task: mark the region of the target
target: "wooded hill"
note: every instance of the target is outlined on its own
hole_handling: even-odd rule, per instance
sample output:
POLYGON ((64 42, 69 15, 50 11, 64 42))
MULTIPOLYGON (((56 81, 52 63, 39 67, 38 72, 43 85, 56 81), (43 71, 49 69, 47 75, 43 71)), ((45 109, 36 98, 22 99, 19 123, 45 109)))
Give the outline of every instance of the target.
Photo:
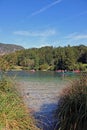
POLYGON ((82 45, 76 46, 72 46, 72 48, 70 45, 63 47, 56 47, 48 46, 39 48, 25 49, 17 52, 2 56, 0 60, 0 69, 16 69, 14 68, 18 66, 22 69, 26 69, 31 70, 31 69, 38 70, 68 70, 70 71, 75 70, 79 70, 86 71, 87 69, 87 46, 82 45))

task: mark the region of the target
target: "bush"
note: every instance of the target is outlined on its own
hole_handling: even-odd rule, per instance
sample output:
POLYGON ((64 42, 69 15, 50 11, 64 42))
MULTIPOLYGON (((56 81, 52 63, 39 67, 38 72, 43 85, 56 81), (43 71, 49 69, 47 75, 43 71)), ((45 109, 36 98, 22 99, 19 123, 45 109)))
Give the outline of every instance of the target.
POLYGON ((86 74, 84 75, 80 78, 80 79, 73 82, 74 83, 70 85, 72 86, 65 88, 67 89, 64 89, 62 94, 60 98, 58 108, 56 114, 57 114, 58 124, 57 122, 55 130, 87 130, 87 74, 86 74))
POLYGON ((49 65, 48 64, 44 64, 39 66, 41 67, 38 69, 43 70, 48 70, 49 69, 49 65))

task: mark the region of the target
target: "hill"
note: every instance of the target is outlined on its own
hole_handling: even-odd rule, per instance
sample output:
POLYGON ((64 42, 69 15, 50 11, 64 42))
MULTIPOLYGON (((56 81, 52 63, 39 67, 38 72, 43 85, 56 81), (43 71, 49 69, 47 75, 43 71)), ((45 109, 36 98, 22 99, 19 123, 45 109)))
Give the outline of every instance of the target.
POLYGON ((21 46, 16 45, 12 44, 8 44, 0 43, 0 55, 2 55, 14 52, 19 50, 23 50, 24 48, 21 46))

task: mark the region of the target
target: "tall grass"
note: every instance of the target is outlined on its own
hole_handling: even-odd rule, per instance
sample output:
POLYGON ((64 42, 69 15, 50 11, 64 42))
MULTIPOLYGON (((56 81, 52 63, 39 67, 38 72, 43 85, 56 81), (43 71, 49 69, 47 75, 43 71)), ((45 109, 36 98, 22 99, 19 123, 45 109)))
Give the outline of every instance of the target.
POLYGON ((60 98, 58 108, 56 113, 57 117, 58 120, 56 125, 55 130, 87 130, 87 74, 84 74, 81 78, 73 82, 70 86, 66 87, 66 89, 64 89, 62 94, 60 98))
POLYGON ((23 103, 16 90, 15 89, 14 84, 11 82, 12 81, 7 79, 9 78, 3 77, 0 80, 0 130, 37 130, 37 127, 35 126, 35 122, 33 118, 29 115, 29 111, 28 110, 23 103))

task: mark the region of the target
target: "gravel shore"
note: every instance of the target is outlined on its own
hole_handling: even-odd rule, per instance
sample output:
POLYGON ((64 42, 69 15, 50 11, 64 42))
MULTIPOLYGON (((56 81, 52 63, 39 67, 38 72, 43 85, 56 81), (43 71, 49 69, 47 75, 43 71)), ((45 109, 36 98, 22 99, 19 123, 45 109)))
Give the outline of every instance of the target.
POLYGON ((32 114, 38 122, 38 127, 43 129, 44 130, 53 130, 53 125, 55 121, 54 117, 54 113, 57 107, 58 103, 58 97, 61 91, 65 86, 65 84, 61 82, 61 83, 57 84, 59 83, 48 82, 44 83, 45 82, 38 82, 34 81, 36 82, 26 81, 22 81, 18 82, 18 89, 20 93, 23 98, 24 102, 27 106, 28 107, 32 110, 32 114))

